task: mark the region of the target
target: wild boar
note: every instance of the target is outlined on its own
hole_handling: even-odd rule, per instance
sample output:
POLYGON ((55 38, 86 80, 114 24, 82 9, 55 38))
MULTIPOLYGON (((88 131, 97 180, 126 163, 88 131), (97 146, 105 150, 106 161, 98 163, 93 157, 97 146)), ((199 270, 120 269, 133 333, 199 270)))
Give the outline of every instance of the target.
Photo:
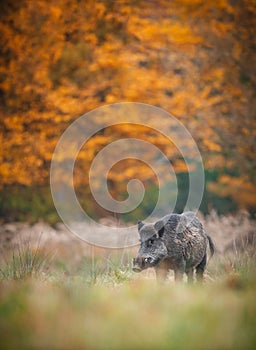
POLYGON ((202 281, 207 259, 207 245, 209 245, 211 256, 214 254, 215 248, 212 239, 206 233, 200 221, 193 212, 185 212, 182 214, 170 214, 164 217, 155 223, 145 224, 140 221, 138 223, 138 229, 140 237, 140 241, 141 245, 137 257, 133 259, 133 271, 138 272, 150 267, 155 267, 157 279, 163 279, 167 277, 169 270, 174 270, 175 282, 183 279, 184 272, 186 273, 188 282, 193 282, 194 268, 196 272, 197 281, 202 281))

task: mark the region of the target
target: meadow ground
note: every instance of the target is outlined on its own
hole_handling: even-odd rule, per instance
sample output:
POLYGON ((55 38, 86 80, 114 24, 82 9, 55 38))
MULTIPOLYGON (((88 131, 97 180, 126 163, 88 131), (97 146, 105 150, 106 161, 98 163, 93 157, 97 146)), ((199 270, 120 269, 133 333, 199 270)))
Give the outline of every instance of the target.
MULTIPOLYGON (((164 284, 156 284, 153 270, 148 270, 141 274, 136 274, 131 271, 131 259, 138 249, 111 251, 90 247, 70 236, 59 238, 63 233, 56 233, 55 242, 37 238, 37 244, 30 232, 30 240, 19 242, 13 226, 5 227, 5 233, 9 232, 8 239, 1 242, 3 256, 0 267, 0 349, 160 349, 256 349, 256 280, 255 223, 244 212, 234 217, 219 217, 213 212, 208 218, 202 218, 208 231, 214 239, 218 251, 208 264, 204 283, 189 285, 185 283, 174 284, 172 274, 164 284)), ((23 233, 28 231, 28 227, 24 228, 23 233)))

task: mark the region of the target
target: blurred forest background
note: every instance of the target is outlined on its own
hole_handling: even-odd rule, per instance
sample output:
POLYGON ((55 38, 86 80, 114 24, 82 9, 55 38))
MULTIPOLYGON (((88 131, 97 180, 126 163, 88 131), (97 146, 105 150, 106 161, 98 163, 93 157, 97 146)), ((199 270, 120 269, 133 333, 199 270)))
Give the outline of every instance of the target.
MULTIPOLYGON (((0 215, 5 221, 18 220, 36 221, 40 217, 53 224, 59 220, 53 206, 49 185, 49 172, 52 155, 59 137, 69 125, 81 115, 105 104, 129 101, 151 104, 162 108, 177 117, 188 129, 197 143, 204 161, 206 180, 205 193, 201 207, 202 213, 208 213, 213 207, 220 213, 234 212, 243 208, 254 214, 256 206, 256 160, 255 155, 256 117, 255 90, 256 80, 256 5, 255 0, 187 0, 129 1, 55 0, 51 1, 7 0, 1 3, 0 40, 1 49, 0 66, 0 98, 1 108, 0 139, 0 215)), ((109 214, 102 211, 93 200, 89 191, 87 174, 91 162, 99 150, 113 140, 124 137, 148 138, 149 132, 146 128, 137 128, 129 124, 124 128, 106 129, 92 137, 77 161, 77 192, 81 191, 80 199, 87 211, 96 218, 109 214)), ((121 162, 110 174, 109 183, 114 196, 119 199, 125 190, 131 167, 121 162)), ((179 158, 169 150, 169 158, 174 166, 179 183, 179 196, 176 210, 181 212, 187 195, 187 172, 179 158)), ((141 206, 141 215, 151 210, 157 189, 154 179, 145 171, 141 171, 148 194, 141 206)), ((150 141, 167 153, 170 146, 165 143, 161 135, 152 133, 150 141)))

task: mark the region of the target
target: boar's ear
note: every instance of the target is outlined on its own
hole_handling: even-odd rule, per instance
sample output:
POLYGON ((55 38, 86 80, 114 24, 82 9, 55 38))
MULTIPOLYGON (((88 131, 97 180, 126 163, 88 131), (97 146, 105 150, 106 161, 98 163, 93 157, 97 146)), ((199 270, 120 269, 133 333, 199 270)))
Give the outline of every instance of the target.
POLYGON ((164 222, 160 220, 161 221, 157 221, 154 225, 155 228, 157 232, 159 238, 162 238, 164 233, 164 222))
POLYGON ((138 230, 140 230, 144 225, 145 224, 141 221, 138 221, 138 230))
POLYGON ((158 232, 159 239, 160 238, 162 238, 164 233, 164 225, 158 232))

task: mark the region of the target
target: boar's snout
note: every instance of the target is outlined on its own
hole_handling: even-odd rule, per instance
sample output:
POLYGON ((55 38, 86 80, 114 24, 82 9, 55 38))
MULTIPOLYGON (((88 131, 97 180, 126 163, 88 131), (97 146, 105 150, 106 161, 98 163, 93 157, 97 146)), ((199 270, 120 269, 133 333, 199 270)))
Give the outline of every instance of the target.
POLYGON ((140 272, 144 269, 145 269, 148 263, 150 263, 151 259, 151 258, 147 257, 149 258, 141 257, 142 256, 138 257, 137 257, 133 259, 133 264, 132 268, 134 272, 140 272))
POLYGON ((140 272, 142 269, 142 258, 140 257, 138 258, 134 258, 132 262, 132 268, 134 272, 140 272))
POLYGON ((141 257, 139 258, 134 258, 133 260, 133 264, 132 268, 134 272, 140 272, 142 269, 142 259, 141 257))

